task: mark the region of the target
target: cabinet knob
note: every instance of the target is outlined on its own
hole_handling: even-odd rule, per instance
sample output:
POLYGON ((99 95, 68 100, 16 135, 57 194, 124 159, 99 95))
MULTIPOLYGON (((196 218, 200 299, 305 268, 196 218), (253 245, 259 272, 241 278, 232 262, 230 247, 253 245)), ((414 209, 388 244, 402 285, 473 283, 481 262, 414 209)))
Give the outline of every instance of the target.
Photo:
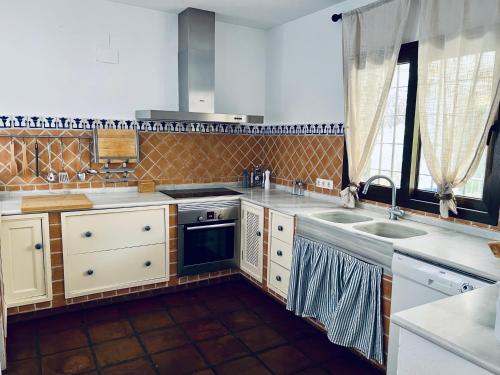
POLYGON ((259 238, 261 235, 262 235, 260 231, 257 231, 256 234, 259 238))
POLYGON ((282 279, 281 276, 277 275, 276 278, 277 281, 280 282, 281 282, 282 279))
POLYGON ((41 250, 43 247, 44 246, 40 243, 36 243, 38 244, 34 244, 36 245, 34 246, 36 250, 41 250))
POLYGON ((92 232, 88 231, 84 233, 84 235, 86 238, 90 238, 92 236, 92 232))
POLYGON ((86 274, 89 275, 89 276, 94 274, 94 271, 91 269, 90 269, 86 271, 86 274))
POLYGON ((277 253, 278 256, 282 256, 283 254, 281 250, 278 250, 277 253))
POLYGON ((150 231, 151 229, 152 228, 148 225, 144 227, 144 231, 150 231))
POLYGON ((143 264, 147 267, 151 266, 152 262, 148 260, 149 261, 147 261, 143 264))
POLYGON ((283 231, 283 226, 282 225, 278 225, 277 229, 279 230, 277 231, 283 231))

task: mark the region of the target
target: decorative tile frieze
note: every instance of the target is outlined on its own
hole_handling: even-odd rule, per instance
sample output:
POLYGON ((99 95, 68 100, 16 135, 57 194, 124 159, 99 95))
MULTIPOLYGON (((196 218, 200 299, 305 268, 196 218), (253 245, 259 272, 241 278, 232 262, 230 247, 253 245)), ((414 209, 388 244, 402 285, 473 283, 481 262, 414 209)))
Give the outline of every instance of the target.
POLYGON ((92 119, 61 117, 23 116, 10 116, 2 115, 0 118, 0 129, 38 129, 71 130, 92 130, 96 128, 127 129, 137 129, 142 132, 181 133, 205 133, 228 134, 257 135, 344 135, 343 124, 339 123, 312 124, 262 125, 216 123, 188 123, 157 121, 124 120, 102 119, 92 119))

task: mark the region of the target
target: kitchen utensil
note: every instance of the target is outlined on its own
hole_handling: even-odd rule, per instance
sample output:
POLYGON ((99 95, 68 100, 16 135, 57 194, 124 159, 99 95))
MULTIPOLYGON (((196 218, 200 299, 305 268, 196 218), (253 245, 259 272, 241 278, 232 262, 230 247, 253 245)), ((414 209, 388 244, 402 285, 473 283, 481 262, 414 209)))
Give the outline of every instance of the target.
POLYGON ((36 137, 35 142, 34 150, 35 158, 35 173, 36 177, 39 177, 40 174, 39 169, 39 147, 38 140, 36 137))
POLYGON ((53 171, 51 170, 52 162, 52 149, 51 151, 52 142, 50 139, 47 147, 48 151, 48 168, 47 166, 48 172, 46 178, 49 183, 55 182, 57 177, 57 174, 53 171))
POLYGON ((120 162, 124 161, 133 162, 138 162, 139 158, 139 150, 138 135, 136 130, 108 129, 96 129, 94 133, 95 150, 94 161, 98 163, 120 162))
POLYGON ((82 154, 81 141, 79 137, 78 142, 78 147, 79 163, 79 167, 77 173, 77 179, 82 182, 85 181, 86 175, 82 168, 82 154))
POLYGON ((10 164, 9 166, 11 175, 17 175, 17 166, 15 158, 15 147, 13 138, 11 138, 10 145, 10 164))
POLYGON ((60 139, 61 151, 61 169, 58 175, 58 179, 60 183, 67 183, 69 182, 69 178, 68 174, 65 170, 64 157, 64 143, 62 139, 60 139))
POLYGON ((28 174, 28 169, 27 150, 26 143, 24 139, 21 145, 22 147, 22 174, 23 176, 27 176, 28 174))

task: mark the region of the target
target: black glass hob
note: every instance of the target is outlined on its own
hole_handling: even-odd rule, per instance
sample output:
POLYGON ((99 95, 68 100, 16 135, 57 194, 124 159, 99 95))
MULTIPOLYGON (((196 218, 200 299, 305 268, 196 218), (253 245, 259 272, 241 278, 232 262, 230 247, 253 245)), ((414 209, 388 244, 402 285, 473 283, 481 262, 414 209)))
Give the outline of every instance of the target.
POLYGON ((199 188, 195 189, 178 189, 160 190, 160 192, 169 196, 175 199, 190 198, 198 198, 207 197, 224 196, 239 195, 243 193, 241 193, 227 188, 199 188))

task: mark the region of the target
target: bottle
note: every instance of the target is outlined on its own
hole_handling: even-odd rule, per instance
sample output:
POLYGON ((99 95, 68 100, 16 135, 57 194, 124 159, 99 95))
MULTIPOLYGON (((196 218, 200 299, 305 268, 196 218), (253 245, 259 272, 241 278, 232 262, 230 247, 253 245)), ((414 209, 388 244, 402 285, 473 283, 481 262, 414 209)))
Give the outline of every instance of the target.
POLYGON ((268 170, 265 171, 265 176, 264 189, 266 190, 270 190, 271 185, 270 176, 271 172, 268 170))
POLYGON ((297 180, 295 179, 293 179, 292 182, 291 194, 293 195, 297 195, 297 180))
POLYGON ((243 170, 242 183, 242 188, 248 188, 248 170, 246 169, 243 170))
POLYGON ((500 283, 497 283, 497 288, 498 288, 497 292, 496 311, 495 330, 495 336, 498 341, 500 341, 500 283))
POLYGON ((250 182, 249 187, 253 187, 254 185, 254 173, 253 170, 250 174, 250 182))

